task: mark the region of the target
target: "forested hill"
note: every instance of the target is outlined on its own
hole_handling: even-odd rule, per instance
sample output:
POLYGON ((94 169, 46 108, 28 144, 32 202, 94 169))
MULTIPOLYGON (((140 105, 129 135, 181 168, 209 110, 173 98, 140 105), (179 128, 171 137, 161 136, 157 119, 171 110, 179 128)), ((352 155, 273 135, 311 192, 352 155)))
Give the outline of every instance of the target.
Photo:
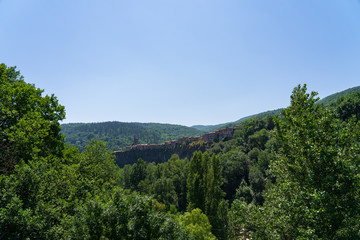
POLYGON ((136 123, 114 122, 103 122, 101 123, 77 123, 61 124, 62 129, 61 131, 66 137, 66 143, 69 143, 78 147, 80 151, 83 151, 84 147, 89 144, 90 140, 93 139, 105 141, 108 143, 107 145, 110 150, 119 150, 133 144, 134 138, 138 138, 140 144, 157 144, 187 136, 198 136, 204 133, 199 130, 185 126, 169 124, 151 123, 136 123))
POLYGON ((200 130, 204 132, 211 132, 217 130, 221 128, 232 127, 234 127, 238 125, 247 120, 254 118, 262 118, 268 116, 272 116, 280 114, 280 113, 282 109, 271 110, 264 112, 248 116, 242 118, 236 121, 232 122, 225 123, 214 125, 195 125, 191 127, 200 130))
POLYGON ((340 98, 356 92, 360 92, 360 86, 358 86, 356 87, 350 88, 346 90, 336 93, 335 93, 324 98, 318 101, 318 103, 320 103, 326 106, 328 106, 333 103, 334 103, 340 98))
MULTIPOLYGON (((271 110, 248 116, 242 118, 236 121, 214 125, 195 125, 191 127, 200 130, 204 132, 210 132, 226 127, 232 127, 236 126, 245 121, 249 119, 256 118, 262 118, 266 116, 274 116, 280 114, 283 108, 280 108, 275 110, 271 110)), ((356 92, 360 92, 360 86, 350 88, 346 90, 332 94, 318 101, 317 103, 320 103, 326 106, 330 106, 329 105, 334 103, 340 98, 356 92)))
MULTIPOLYGON (((226 127, 234 127, 249 119, 256 118, 262 118, 266 116, 272 116, 280 114, 282 109, 276 109, 244 117, 236 121, 214 125, 199 125, 188 127, 179 125, 152 123, 134 123, 114 122, 92 123, 76 123, 62 124, 62 133, 66 135, 66 143, 69 143, 78 147, 81 152, 84 148, 89 143, 91 139, 102 140, 108 142, 108 148, 111 150, 120 150, 133 144, 134 137, 138 138, 140 144, 159 144, 166 141, 178 139, 182 137, 188 137, 199 136, 205 133, 214 131, 226 127)), ((355 92, 360 92, 360 85, 328 96, 317 102, 327 106, 337 101, 337 99, 355 92)))

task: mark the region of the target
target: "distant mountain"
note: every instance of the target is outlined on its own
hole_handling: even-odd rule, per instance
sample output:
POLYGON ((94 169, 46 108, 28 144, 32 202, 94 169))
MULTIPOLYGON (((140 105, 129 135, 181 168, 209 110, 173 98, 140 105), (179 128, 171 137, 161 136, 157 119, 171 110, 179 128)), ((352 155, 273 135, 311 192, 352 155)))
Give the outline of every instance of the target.
POLYGON ((231 124, 229 123, 222 123, 224 124, 210 125, 197 125, 191 126, 191 127, 199 130, 203 132, 203 133, 210 132, 217 130, 223 127, 228 124, 231 124))
MULTIPOLYGON (((244 117, 236 121, 214 125, 197 125, 190 127, 170 124, 148 123, 134 123, 114 122, 92 123, 78 123, 62 124, 62 133, 66 135, 66 142, 76 146, 82 151, 92 138, 108 142, 108 148, 112 150, 121 150, 130 145, 134 142, 134 138, 138 139, 140 144, 160 144, 170 140, 175 140, 184 137, 190 137, 199 136, 205 133, 212 132, 222 128, 230 127, 234 127, 247 120, 253 118, 261 118, 271 114, 271 116, 280 114, 282 109, 276 109, 244 117)), ((318 103, 323 104, 327 106, 334 102, 339 98, 355 92, 360 92, 360 85, 328 96, 318 101, 318 103)))
POLYGON ((272 115, 277 115, 281 113, 282 108, 280 109, 272 110, 256 114, 244 117, 236 121, 232 122, 215 125, 196 125, 191 127, 194 128, 204 132, 210 132, 215 131, 222 128, 230 127, 234 127, 247 120, 253 118, 261 118, 269 115, 274 116, 272 115))
POLYGON ((81 152, 87 144, 93 139, 100 140, 108 142, 108 148, 111 150, 120 150, 133 144, 134 138, 138 139, 140 144, 157 144, 187 136, 198 136, 204 133, 199 130, 185 126, 169 124, 151 123, 135 123, 113 122, 104 122, 102 123, 77 123, 61 124, 62 132, 66 137, 65 142, 78 147, 81 152))
POLYGON ((232 127, 236 126, 245 121, 254 118, 262 118, 268 116, 270 116, 279 115, 283 109, 284 108, 278 108, 280 109, 272 110, 271 110, 264 112, 252 115, 245 117, 242 118, 234 122, 226 124, 224 127, 232 127))
POLYGON ((351 88, 350 88, 346 90, 339 92, 335 93, 324 98, 318 101, 318 103, 320 103, 326 106, 329 106, 330 104, 335 103, 337 99, 343 96, 345 96, 351 94, 355 92, 360 92, 360 86, 355 87, 351 88))

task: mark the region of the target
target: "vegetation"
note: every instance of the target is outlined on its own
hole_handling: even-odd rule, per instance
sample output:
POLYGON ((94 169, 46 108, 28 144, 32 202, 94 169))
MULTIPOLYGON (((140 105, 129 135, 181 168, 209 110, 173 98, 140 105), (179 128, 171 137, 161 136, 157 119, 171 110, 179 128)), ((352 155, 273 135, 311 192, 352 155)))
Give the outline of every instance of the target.
POLYGON ((60 126, 58 122, 65 117, 64 107, 60 105, 54 95, 42 97, 43 90, 37 89, 32 85, 25 83, 19 72, 12 67, 7 68, 5 64, 0 64, 0 140, 0 173, 8 173, 12 171, 16 165, 22 160, 27 162, 34 157, 43 157, 51 154, 57 156, 61 156, 64 147, 63 138, 60 134, 60 126))
POLYGON ((252 236, 261 239, 359 239, 360 235, 359 217, 359 176, 358 172, 359 164, 359 125, 355 117, 350 115, 347 121, 339 121, 333 108, 325 108, 320 105, 316 105, 316 93, 306 94, 306 86, 299 86, 293 90, 290 106, 282 112, 283 117, 276 120, 275 136, 280 146, 277 156, 270 164, 271 172, 276 179, 275 183, 268 187, 262 207, 236 202, 233 206, 235 216, 249 214, 249 218, 240 220, 246 229, 253 229, 252 236))
MULTIPOLYGON (((329 108, 317 103, 316 93, 306 94, 306 86, 298 86, 291 97, 291 105, 283 111, 281 117, 269 116, 262 118, 250 119, 240 124, 234 135, 233 139, 216 143, 204 153, 196 152, 191 159, 180 159, 175 155, 166 163, 157 164, 141 162, 146 168, 142 183, 143 188, 139 190, 151 195, 165 204, 169 212, 174 207, 181 212, 193 209, 201 209, 207 216, 212 227, 211 232, 219 239, 251 237, 258 239, 357 239, 360 229, 357 223, 359 215, 358 182, 358 148, 359 131, 357 121, 359 101, 359 94, 355 93, 340 99, 329 108), (183 187, 186 180, 186 188, 175 187, 180 181, 183 187), (163 187, 160 191, 158 186, 161 182, 163 187), (221 175, 213 174, 221 171, 221 175), (217 206, 215 210, 210 207, 217 206)), ((125 165, 124 174, 136 166, 125 165)))
POLYGON ((187 136, 198 136, 202 134, 202 132, 196 129, 179 125, 151 123, 134 123, 112 122, 105 122, 101 123, 77 123, 61 124, 62 132, 66 137, 66 143, 76 146, 82 152, 92 139, 107 141, 108 149, 113 150, 120 150, 133 144, 134 138, 138 139, 140 144, 157 144, 187 136))
MULTIPOLYGON (((214 125, 196 125, 192 126, 192 127, 202 131, 205 132, 211 132, 217 130, 221 128, 229 127, 233 127, 238 125, 247 120, 255 118, 262 118, 268 116, 275 116, 281 114, 282 109, 284 108, 279 108, 281 109, 272 110, 252 115, 244 117, 238 120, 233 122, 225 123, 214 125)), ((358 86, 330 95, 316 102, 318 103, 315 104, 322 104, 326 106, 330 106, 332 104, 336 104, 336 101, 341 98, 345 97, 351 94, 358 92, 360 92, 360 86, 358 86)))
POLYGON ((108 150, 105 142, 92 139, 80 153, 78 148, 65 145, 64 138, 60 131, 59 121, 64 118, 64 109, 54 96, 42 96, 43 91, 25 82, 16 70, 1 63, 0 68, 1 91, 0 114, 1 153, 0 158, 0 239, 246 239, 360 239, 360 202, 359 195, 360 131, 359 118, 360 94, 356 92, 342 97, 328 106, 317 104, 316 92, 307 93, 306 85, 296 87, 292 93, 290 106, 282 111, 280 116, 268 115, 264 117, 249 119, 241 123, 235 132, 233 138, 214 143, 203 152, 195 152, 190 159, 173 155, 168 161, 156 164, 137 159, 136 163, 121 168, 115 164, 113 151, 108 150))
POLYGON ((320 103, 326 106, 329 106, 337 101, 338 99, 354 93, 359 92, 360 92, 360 86, 356 87, 354 87, 337 93, 330 95, 318 101, 317 103, 320 103))
POLYGON ((248 120, 256 118, 263 118, 267 116, 273 116, 278 115, 280 114, 282 109, 275 109, 277 110, 272 110, 256 114, 244 117, 236 121, 232 122, 214 125, 198 125, 192 126, 192 127, 202 131, 205 132, 210 132, 215 131, 222 128, 230 127, 234 127, 248 120))
POLYGON ((41 96, 42 90, 37 89, 32 85, 26 84, 15 68, 8 68, 5 64, 0 64, 1 92, 1 103, 0 107, 2 146, 1 156, 0 193, 0 239, 193 239, 192 233, 186 230, 186 224, 181 225, 173 214, 161 211, 156 203, 149 197, 122 190, 120 186, 121 169, 114 162, 113 153, 107 150, 104 142, 92 141, 80 155, 77 148, 72 148, 65 146, 60 130, 58 121, 64 117, 64 110, 54 96, 41 96))

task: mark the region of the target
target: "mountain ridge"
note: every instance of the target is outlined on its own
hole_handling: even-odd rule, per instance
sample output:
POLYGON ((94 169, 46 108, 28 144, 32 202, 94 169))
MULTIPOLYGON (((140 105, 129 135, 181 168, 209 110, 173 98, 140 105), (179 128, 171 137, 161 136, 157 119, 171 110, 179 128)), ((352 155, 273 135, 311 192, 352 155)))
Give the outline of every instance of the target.
MULTIPOLYGON (((222 123, 214 125, 196 125, 189 127, 177 124, 151 123, 129 122, 122 122, 114 121, 95 123, 70 123, 62 124, 62 133, 66 135, 66 142, 76 146, 82 151, 91 139, 102 140, 108 142, 108 148, 113 151, 124 149, 134 143, 135 138, 137 138, 139 144, 160 144, 169 141, 179 139, 183 137, 195 137, 224 128, 229 128, 234 127, 247 120, 253 118, 261 118, 269 115, 271 116, 280 114, 283 108, 278 108, 280 109, 271 110, 247 116, 235 121, 226 123, 222 123)), ((356 86, 330 95, 318 101, 319 104, 329 105, 341 97, 356 92, 360 92, 360 86, 356 86)))
MULTIPOLYGON (((214 125, 196 125, 190 126, 204 132, 210 132, 225 127, 232 127, 237 125, 238 124, 251 118, 260 118, 268 115, 272 115, 271 116, 280 114, 281 112, 284 108, 277 108, 279 109, 265 111, 260 113, 247 116, 233 122, 223 123, 218 124, 214 125)), ((355 92, 360 92, 360 86, 349 88, 348 89, 338 92, 334 93, 323 98, 316 103, 323 104, 326 106, 328 106, 333 103, 339 98, 355 92)))

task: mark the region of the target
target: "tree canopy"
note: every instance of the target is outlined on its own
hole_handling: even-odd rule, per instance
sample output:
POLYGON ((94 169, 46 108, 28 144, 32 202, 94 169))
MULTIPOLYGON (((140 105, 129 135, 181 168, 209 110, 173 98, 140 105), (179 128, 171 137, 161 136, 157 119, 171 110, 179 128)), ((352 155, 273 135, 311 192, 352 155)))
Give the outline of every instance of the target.
POLYGON ((4 173, 11 172, 16 164, 21 160, 26 161, 30 160, 33 156, 46 156, 50 154, 60 156, 64 147, 63 141, 63 137, 60 133, 61 128, 59 122, 65 118, 65 112, 64 107, 59 104, 57 99, 54 95, 48 96, 43 96, 43 90, 37 88, 33 85, 26 83, 20 73, 15 67, 8 67, 4 64, 0 64, 0 140, 0 173, 4 173))

